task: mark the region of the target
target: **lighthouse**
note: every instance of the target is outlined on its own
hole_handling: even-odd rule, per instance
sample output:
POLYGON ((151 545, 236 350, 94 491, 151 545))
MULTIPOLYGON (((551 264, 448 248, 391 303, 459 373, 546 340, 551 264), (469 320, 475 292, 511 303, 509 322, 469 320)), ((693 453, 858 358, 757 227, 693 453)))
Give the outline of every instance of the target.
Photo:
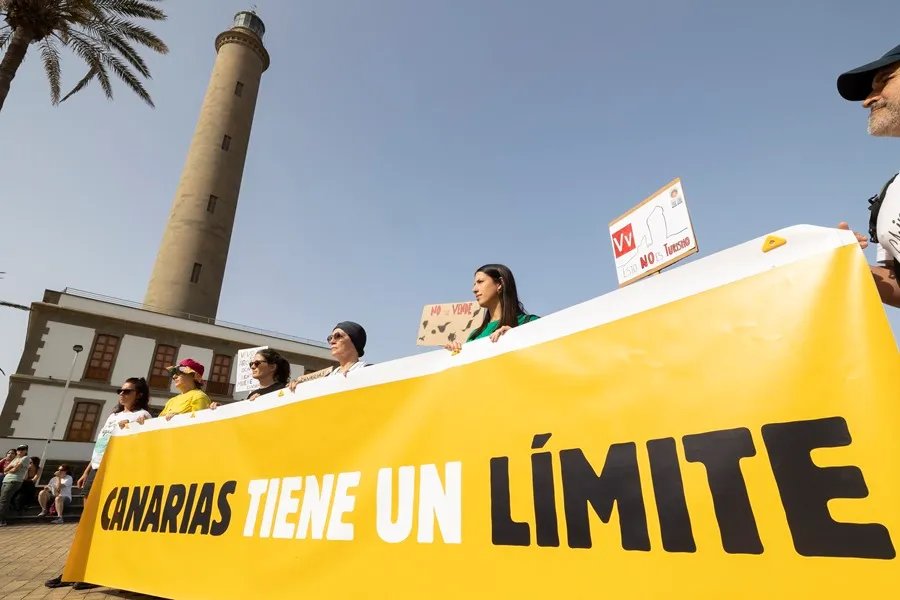
POLYGON ((235 15, 232 27, 219 34, 215 40, 216 58, 187 156, 178 185, 144 300, 146 305, 162 312, 193 318, 215 319, 217 312, 261 78, 271 62, 263 41, 266 26, 254 11, 241 11, 235 15))

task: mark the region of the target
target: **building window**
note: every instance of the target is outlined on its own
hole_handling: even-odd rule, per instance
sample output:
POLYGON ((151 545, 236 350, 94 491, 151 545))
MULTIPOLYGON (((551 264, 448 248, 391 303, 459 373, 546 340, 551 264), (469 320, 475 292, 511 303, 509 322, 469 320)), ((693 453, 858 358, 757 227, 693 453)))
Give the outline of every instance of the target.
POLYGON ((208 199, 207 208, 207 212, 211 213, 215 212, 216 205, 218 197, 214 195, 210 195, 208 199))
POLYGON ((202 265, 199 263, 194 263, 190 279, 191 283, 198 283, 199 281, 202 265))
POLYGON ((149 380, 150 388, 168 389, 171 383, 171 379, 166 368, 175 364, 176 351, 176 347, 162 344, 157 344, 154 360, 151 369, 149 380))
POLYGON ((207 386, 207 392, 213 394, 228 395, 232 361, 232 356, 217 354, 214 358, 207 386))
POLYGON ((232 138, 228 135, 224 135, 221 148, 226 151, 229 150, 231 141, 232 138))
POLYGON ((238 81, 235 86, 234 95, 241 97, 242 95, 242 91, 244 87, 244 85, 242 82, 238 81))
POLYGON ((76 400, 65 435, 65 440, 75 442, 91 442, 99 419, 103 404, 95 402, 83 401, 76 400))
POLYGON ((95 339, 92 351, 90 355, 84 377, 86 379, 101 381, 109 381, 112 367, 116 354, 119 341, 119 337, 103 334, 98 334, 95 339))

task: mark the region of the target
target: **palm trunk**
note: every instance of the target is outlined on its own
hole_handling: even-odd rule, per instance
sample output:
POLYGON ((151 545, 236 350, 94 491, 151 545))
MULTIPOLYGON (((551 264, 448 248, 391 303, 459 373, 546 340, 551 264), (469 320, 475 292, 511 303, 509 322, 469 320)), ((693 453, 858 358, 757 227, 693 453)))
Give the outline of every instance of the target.
POLYGON ((11 82, 14 77, 26 54, 29 45, 33 38, 32 34, 21 27, 17 27, 13 33, 5 54, 0 62, 0 109, 1 111, 9 91, 11 82))

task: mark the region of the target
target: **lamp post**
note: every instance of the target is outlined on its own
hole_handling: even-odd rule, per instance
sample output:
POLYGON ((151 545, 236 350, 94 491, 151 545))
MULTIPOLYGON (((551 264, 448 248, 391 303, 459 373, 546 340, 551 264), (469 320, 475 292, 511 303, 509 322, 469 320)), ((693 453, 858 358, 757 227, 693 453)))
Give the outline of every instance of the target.
POLYGON ((58 422, 74 370, 78 355, 83 350, 83 346, 77 344, 72 347, 74 353, 71 365, 61 397, 56 415, 50 429, 40 460, 38 472, 38 482, 45 465, 45 458, 58 422))

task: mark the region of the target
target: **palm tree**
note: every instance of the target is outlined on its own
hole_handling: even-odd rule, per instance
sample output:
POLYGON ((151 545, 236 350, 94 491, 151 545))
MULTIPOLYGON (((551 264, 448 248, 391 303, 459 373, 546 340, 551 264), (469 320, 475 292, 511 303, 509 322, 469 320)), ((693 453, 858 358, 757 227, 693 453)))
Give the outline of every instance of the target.
POLYGON ((23 60, 30 45, 37 45, 50 84, 51 100, 54 106, 81 90, 96 78, 107 98, 113 98, 110 71, 152 107, 153 101, 137 75, 150 79, 150 72, 133 44, 141 45, 162 54, 169 52, 165 43, 150 31, 134 23, 131 19, 142 18, 158 21, 166 20, 166 13, 152 4, 161 0, 0 0, 0 51, 6 48, 0 66, 0 111, 9 92, 11 82, 23 60), (61 99, 60 47, 67 47, 87 64, 87 74, 61 99))

